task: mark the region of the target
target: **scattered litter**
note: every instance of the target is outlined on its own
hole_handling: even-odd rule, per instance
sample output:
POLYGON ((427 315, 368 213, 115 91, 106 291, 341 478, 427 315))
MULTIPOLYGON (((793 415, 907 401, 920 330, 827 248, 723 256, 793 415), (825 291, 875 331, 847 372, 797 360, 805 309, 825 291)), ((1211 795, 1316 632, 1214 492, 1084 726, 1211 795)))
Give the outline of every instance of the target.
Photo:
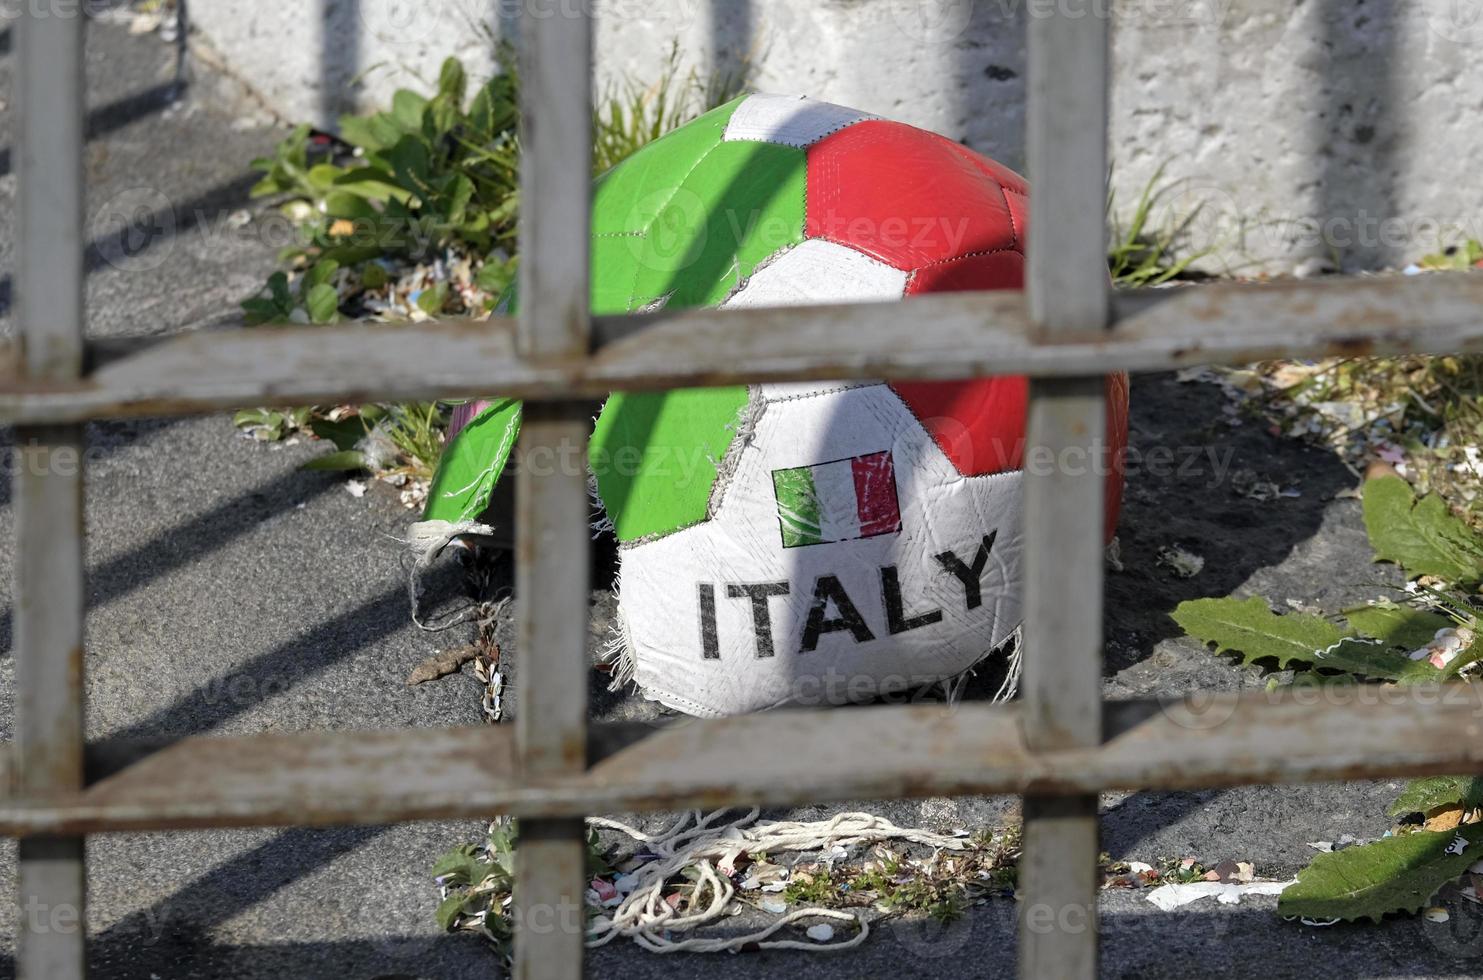
POLYGON ((489 674, 486 689, 481 698, 481 705, 488 719, 495 724, 503 721, 503 706, 502 695, 504 683, 502 671, 495 670, 489 674))
POLYGON ((1128 865, 1130 872, 1136 875, 1152 873, 1154 869, 1151 865, 1137 861, 1129 861, 1128 865))
POLYGON ((1293 276, 1298 279, 1307 279, 1335 273, 1337 271, 1332 262, 1324 258, 1315 256, 1307 258, 1296 264, 1293 269, 1293 276))
POLYGON ((1239 862, 1231 860, 1221 862, 1207 872, 1204 877, 1205 881, 1248 883, 1254 880, 1254 866, 1249 862, 1239 862))
MULTIPOLYGON (((967 846, 965 840, 920 830, 900 828, 881 817, 865 813, 844 813, 820 822, 756 822, 760 810, 755 808, 737 819, 719 824, 725 809, 703 815, 697 811, 687 812, 662 832, 650 834, 606 818, 589 818, 589 826, 619 831, 644 844, 658 858, 632 871, 637 883, 608 916, 594 919, 588 934, 588 945, 597 947, 622 936, 653 952, 715 952, 773 948, 836 950, 860 945, 870 933, 868 921, 852 911, 813 907, 785 911, 765 927, 749 934, 702 938, 688 934, 727 915, 737 888, 729 877, 717 874, 717 862, 743 852, 752 854, 807 850, 831 852, 835 848, 888 840, 902 840, 942 850, 960 850, 967 846), (834 943, 835 928, 819 922, 805 930, 809 941, 769 938, 782 928, 804 919, 828 919, 853 927, 853 935, 834 943), (668 892, 668 883, 683 873, 694 882, 685 896, 668 892), (670 900, 684 897, 683 910, 670 900)), ((786 868, 760 861, 749 866, 747 881, 758 881, 762 891, 782 890, 786 868), (760 883, 762 876, 779 880, 760 883)), ((764 897, 757 902, 766 912, 788 907, 781 898, 764 897)))
MULTIPOLYGON (((489 316, 500 288, 497 283, 480 276, 487 262, 480 256, 462 254, 457 248, 449 247, 430 261, 418 263, 395 257, 386 257, 377 263, 384 275, 382 284, 366 287, 362 296, 366 309, 373 319, 396 321, 426 321, 434 314, 485 319, 489 316)), ((498 249, 486 260, 499 268, 509 261, 498 249)), ((353 222, 349 234, 355 234, 353 222)))
POLYGON ((591 880, 590 889, 596 899, 595 903, 605 907, 614 907, 621 901, 620 894, 614 885, 597 876, 591 880))
POLYGON ((1261 478, 1252 470, 1243 468, 1232 473, 1231 482, 1233 493, 1260 502, 1266 502, 1284 498, 1301 498, 1301 492, 1294 488, 1283 489, 1275 482, 1261 478))
POLYGON ((1204 881, 1181 884, 1166 884, 1150 892, 1146 899, 1164 911, 1169 911, 1205 898, 1214 897, 1222 904, 1238 904, 1246 895, 1279 895, 1297 879, 1282 882, 1226 882, 1204 881))
POLYGON ((344 485, 346 490, 352 497, 361 498, 365 495, 367 488, 366 484, 361 481, 352 479, 347 481, 344 485))
POLYGON ((1444 852, 1450 855, 1460 855, 1464 853, 1468 846, 1468 841, 1460 835, 1456 835, 1444 852))
POLYGON ((1409 653, 1408 657, 1412 660, 1427 660, 1437 669, 1444 669, 1459 655, 1473 645, 1475 635, 1472 629, 1460 627, 1444 627, 1436 631, 1433 640, 1427 645, 1409 653))
POLYGON ((764 862, 752 864, 747 875, 739 886, 744 890, 765 890, 771 892, 782 891, 787 885, 780 879, 787 879, 788 871, 780 865, 764 862))
POLYGON ((1205 563, 1204 558, 1177 545, 1161 548, 1157 558, 1158 564, 1168 568, 1181 578, 1192 578, 1203 570, 1205 563))
POLYGON ((1437 923, 1444 923, 1450 920, 1449 912, 1444 907, 1430 907, 1425 909, 1423 914, 1425 919, 1430 922, 1437 923))
POLYGON ((787 908, 787 904, 783 899, 772 897, 767 897, 762 899, 758 903, 758 907, 767 912, 774 914, 782 914, 786 912, 787 908))
POLYGON ((1376 456, 1385 462, 1397 467, 1403 466, 1406 461, 1406 454, 1404 450, 1390 443, 1382 441, 1375 443, 1374 447, 1376 456))
POLYGON ((1199 382, 1219 384, 1222 380, 1210 366, 1197 366, 1183 369, 1176 372, 1175 378, 1178 383, 1188 383, 1199 382))
MULTIPOLYGON (((1333 358, 1266 362, 1253 369, 1234 370, 1216 366, 1180 371, 1178 381, 1206 383, 1219 388, 1229 402, 1223 415, 1229 421, 1234 407, 1242 417, 1259 417, 1272 435, 1300 440, 1330 450, 1357 478, 1372 461, 1383 460, 1422 492, 1440 492, 1453 506, 1468 509, 1479 522, 1477 501, 1483 494, 1483 454, 1476 444, 1477 425, 1470 410, 1453 412, 1451 402, 1473 407, 1479 399, 1466 391, 1449 393, 1449 381, 1468 370, 1465 360, 1445 355, 1424 356, 1384 358, 1333 358)), ((1248 471, 1233 473, 1230 482, 1237 493, 1263 502, 1300 495, 1298 489, 1281 487, 1248 471)))
POLYGON ((1329 927, 1337 924, 1344 920, 1338 917, 1326 919, 1318 919, 1307 917, 1302 917, 1298 921, 1305 926, 1321 928, 1329 927))
POLYGON ((128 34, 137 36, 152 33, 159 29, 163 18, 157 10, 153 12, 142 12, 133 16, 128 25, 128 34))

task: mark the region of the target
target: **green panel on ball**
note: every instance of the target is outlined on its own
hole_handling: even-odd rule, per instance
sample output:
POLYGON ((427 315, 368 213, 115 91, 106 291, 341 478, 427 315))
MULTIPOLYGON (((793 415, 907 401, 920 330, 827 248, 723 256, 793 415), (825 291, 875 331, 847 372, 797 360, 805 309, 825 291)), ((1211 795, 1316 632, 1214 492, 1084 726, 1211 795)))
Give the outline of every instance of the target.
MULTIPOLYGON (((594 198, 593 303, 596 314, 632 311, 649 307, 690 308, 716 306, 765 259, 804 239, 807 156, 797 148, 752 141, 723 141, 721 136, 739 100, 702 117, 642 150, 601 178, 594 198)), ((600 496, 619 540, 625 543, 668 533, 705 520, 720 461, 730 446, 748 397, 745 386, 652 393, 615 393, 603 407, 590 446, 600 496)))
POLYGON ((747 140, 720 143, 689 172, 648 224, 634 287, 634 303, 639 306, 663 298, 666 307, 693 308, 719 305, 765 259, 804 240, 805 227, 806 155, 801 149, 747 140))
POLYGON ((505 399, 492 402, 471 421, 444 450, 429 490, 423 519, 443 521, 455 524, 476 520, 488 505, 493 488, 502 475, 517 439, 522 419, 522 402, 505 399))
MULTIPOLYGON (((727 125, 744 96, 709 112, 648 145, 597 179, 592 196, 591 312, 606 315, 656 308, 716 307, 766 259, 804 240, 807 168, 804 150, 772 143, 722 139, 727 125)), ((627 542, 662 535, 705 520, 720 461, 729 449, 748 396, 745 386, 652 393, 615 393, 604 406, 591 440, 590 455, 601 499, 620 541, 627 542)), ((520 404, 502 402, 498 425, 486 418, 453 441, 445 452, 435 484, 443 496, 429 501, 427 517, 470 520, 484 504, 507 459, 506 437, 518 426, 520 404)), ((504 308, 515 313, 512 288, 504 308)))
POLYGON ((629 542, 677 530, 704 521, 720 463, 736 433, 736 424, 748 400, 746 386, 718 388, 686 389, 662 393, 614 393, 604 406, 592 438, 589 458, 606 512, 620 542, 629 542))

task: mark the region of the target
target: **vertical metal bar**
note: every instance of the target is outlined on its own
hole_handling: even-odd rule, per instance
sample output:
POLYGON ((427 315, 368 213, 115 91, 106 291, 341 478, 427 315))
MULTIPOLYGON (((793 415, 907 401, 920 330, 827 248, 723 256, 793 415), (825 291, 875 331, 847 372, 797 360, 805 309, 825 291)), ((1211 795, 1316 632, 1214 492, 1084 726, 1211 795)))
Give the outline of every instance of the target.
MULTIPOLYGON (((1094 378, 1035 381, 1031 385, 1025 483, 1026 652, 1023 691, 1027 743, 1037 751, 1095 744, 1101 736, 1103 512, 1102 469, 1095 465, 1105 429, 1104 381, 1094 378)), ((1029 308, 1044 341, 1102 331, 1107 326, 1109 303, 1105 240, 1108 25, 1105 13, 1030 17, 1028 151, 1033 199, 1028 272, 1029 308)), ((1097 975, 1097 796, 1026 797, 1019 952, 1020 976, 1064 980, 1097 975)))
MULTIPOLYGON (((518 733, 524 770, 529 774, 577 771, 585 766, 586 740, 590 570, 589 505, 585 451, 591 421, 580 404, 533 403, 525 407, 517 488, 517 591, 520 607, 518 733)), ((522 198, 519 348, 526 357, 559 359, 585 356, 589 349, 589 256, 591 157, 591 24, 587 6, 527 5, 522 36, 522 198)), ((521 823, 516 888, 516 976, 527 980, 581 977, 585 926, 585 834, 582 820, 528 820, 521 823)))
MULTIPOLYGON (((17 688, 16 733, 19 794, 33 799, 81 789, 84 730, 82 674, 83 656, 82 427, 19 428, 14 484, 17 509, 15 644, 17 688)), ((83 332, 82 165, 84 103, 83 18, 79 8, 32 3, 18 26, 18 157, 19 223, 17 317, 27 374, 36 379, 65 380, 81 373, 83 332)), ((18 880, 20 907, 17 975, 23 979, 70 980, 85 973, 85 878, 83 837, 25 839, 20 842, 18 880)))

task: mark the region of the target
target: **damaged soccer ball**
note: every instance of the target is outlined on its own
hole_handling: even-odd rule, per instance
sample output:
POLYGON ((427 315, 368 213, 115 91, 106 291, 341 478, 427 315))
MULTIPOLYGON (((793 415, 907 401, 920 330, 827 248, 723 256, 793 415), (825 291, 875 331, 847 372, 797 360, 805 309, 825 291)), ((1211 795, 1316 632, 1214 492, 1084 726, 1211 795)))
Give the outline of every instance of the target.
MULTIPOLYGON (((601 520, 620 542, 619 620, 613 645, 619 682, 631 679, 649 696, 685 713, 715 717, 788 704, 835 704, 900 694, 961 675, 1005 643, 1021 621, 1021 489, 1027 381, 1019 376, 957 382, 768 384, 611 396, 597 419, 588 452, 601 520)), ((722 106, 646 147, 597 180, 592 209, 592 307, 599 314, 691 307, 727 308, 898 300, 921 293, 1021 287, 1029 189, 1016 173, 944 137, 849 109, 803 98, 751 95, 722 106)), ((520 420, 517 401, 487 401, 463 408, 429 496, 426 518, 451 533, 474 526, 511 454, 520 420)), ((1126 435, 1127 379, 1116 375, 1107 381, 1108 429, 1104 452, 1107 527, 1117 523, 1126 435)))

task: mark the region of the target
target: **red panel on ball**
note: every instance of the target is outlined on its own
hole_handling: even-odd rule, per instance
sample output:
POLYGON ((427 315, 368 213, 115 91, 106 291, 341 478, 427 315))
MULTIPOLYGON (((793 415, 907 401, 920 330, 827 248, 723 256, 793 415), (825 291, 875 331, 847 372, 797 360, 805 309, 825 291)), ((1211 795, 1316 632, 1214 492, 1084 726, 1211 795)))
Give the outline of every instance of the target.
POLYGON ((825 138, 808 149, 807 235, 852 247, 899 269, 911 270, 968 254, 1016 248, 1015 222, 999 181, 989 174, 996 169, 1012 177, 1012 173, 941 136, 895 122, 865 120, 825 138))
MULTIPOLYGON (((891 385, 961 473, 970 477, 1019 470, 1023 463, 1028 381, 1021 376, 1006 376, 958 382, 897 382, 891 385)), ((907 287, 907 294, 993 289, 1017 289, 1023 286, 1023 258, 1016 251, 967 256, 914 271, 907 287)), ((1108 540, 1115 534, 1123 491, 1124 457, 1128 434, 1128 376, 1119 374, 1107 377, 1106 451, 1095 464, 1107 468, 1104 498, 1108 540)))
POLYGON ((997 289, 1021 289, 1023 285, 1024 257, 1017 249, 967 255, 915 270, 910 276, 906 290, 907 296, 927 293, 997 289))

